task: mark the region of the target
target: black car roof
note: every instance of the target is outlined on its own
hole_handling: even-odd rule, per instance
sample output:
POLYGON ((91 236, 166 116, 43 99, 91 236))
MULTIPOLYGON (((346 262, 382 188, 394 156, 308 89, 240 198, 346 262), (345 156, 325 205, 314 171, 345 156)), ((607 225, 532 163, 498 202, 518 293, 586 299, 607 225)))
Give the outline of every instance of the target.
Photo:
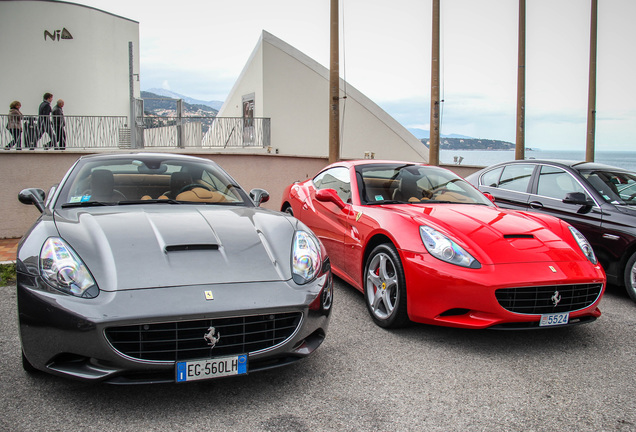
POLYGON ((542 163, 555 165, 574 169, 578 171, 585 170, 604 170, 615 171, 630 172, 630 171, 622 168, 594 162, 579 161, 573 160, 566 160, 534 159, 526 159, 524 160, 518 160, 503 162, 493 165, 488 168, 515 163, 542 163))

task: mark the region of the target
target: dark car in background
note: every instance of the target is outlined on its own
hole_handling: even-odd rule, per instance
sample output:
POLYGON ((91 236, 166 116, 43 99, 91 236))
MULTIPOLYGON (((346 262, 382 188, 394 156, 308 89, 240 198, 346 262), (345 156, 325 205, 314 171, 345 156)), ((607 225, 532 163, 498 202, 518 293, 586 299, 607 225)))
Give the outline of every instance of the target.
POLYGON ((588 239, 605 270, 609 283, 625 286, 630 297, 636 302, 636 173, 623 169, 602 164, 588 162, 537 160, 519 160, 496 164, 470 175, 465 178, 481 191, 495 196, 496 204, 504 208, 541 212, 559 217, 574 226, 588 239))
POLYGON ((18 195, 21 202, 35 205, 42 214, 20 243, 17 254, 17 301, 23 365, 27 371, 39 370, 79 380, 119 384, 161 382, 181 382, 235 375, 285 365, 310 355, 324 340, 329 322, 333 289, 330 266, 324 247, 307 227, 291 216, 258 207, 270 197, 263 189, 253 189, 249 195, 224 171, 211 160, 173 154, 136 153, 82 156, 46 198, 42 189, 25 189, 18 195))

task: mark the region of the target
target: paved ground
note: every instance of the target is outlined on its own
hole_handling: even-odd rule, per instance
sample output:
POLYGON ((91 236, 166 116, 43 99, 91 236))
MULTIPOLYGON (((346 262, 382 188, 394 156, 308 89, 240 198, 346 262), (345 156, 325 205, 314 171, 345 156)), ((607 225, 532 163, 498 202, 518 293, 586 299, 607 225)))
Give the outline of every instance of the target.
POLYGON ((564 329, 518 332, 472 331, 417 325, 391 333, 371 324, 361 296, 349 286, 337 280, 333 318, 327 340, 313 356, 291 366, 244 377, 189 384, 122 387, 78 383, 46 375, 29 376, 21 370, 14 287, 0 287, 0 404, 0 430, 18 431, 247 431, 636 431, 636 306, 620 290, 612 289, 602 301, 603 317, 591 324, 564 329))

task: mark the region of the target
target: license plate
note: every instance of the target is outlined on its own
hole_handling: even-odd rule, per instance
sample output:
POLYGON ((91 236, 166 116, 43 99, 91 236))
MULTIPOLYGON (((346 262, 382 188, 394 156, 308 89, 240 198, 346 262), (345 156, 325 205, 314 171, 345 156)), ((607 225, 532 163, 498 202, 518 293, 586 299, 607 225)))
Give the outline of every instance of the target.
POLYGON ((248 365, 247 354, 215 358, 195 361, 179 362, 176 363, 176 382, 184 382, 208 379, 236 375, 247 374, 247 363, 248 365))
POLYGON ((569 319, 569 313, 566 312, 564 313, 545 314, 541 316, 540 326, 551 326, 564 325, 568 323, 569 319))

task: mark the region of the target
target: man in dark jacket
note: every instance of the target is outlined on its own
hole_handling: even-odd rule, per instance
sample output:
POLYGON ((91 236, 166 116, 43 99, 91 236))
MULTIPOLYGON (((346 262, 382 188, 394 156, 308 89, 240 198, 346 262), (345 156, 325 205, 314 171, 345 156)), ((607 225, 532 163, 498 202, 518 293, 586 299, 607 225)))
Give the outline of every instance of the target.
POLYGON ((58 99, 57 103, 53 109, 52 112, 53 123, 55 131, 57 143, 55 147, 56 150, 65 150, 66 145, 65 121, 63 111, 64 102, 62 99, 58 99))
POLYGON ((45 132, 48 134, 50 139, 48 143, 43 144, 43 148, 47 150, 53 146, 53 142, 55 142, 55 135, 54 135, 50 116, 52 111, 51 104, 53 98, 53 94, 47 92, 43 96, 43 102, 40 104, 38 112, 39 117, 38 120, 38 133, 36 142, 40 139, 45 132))

